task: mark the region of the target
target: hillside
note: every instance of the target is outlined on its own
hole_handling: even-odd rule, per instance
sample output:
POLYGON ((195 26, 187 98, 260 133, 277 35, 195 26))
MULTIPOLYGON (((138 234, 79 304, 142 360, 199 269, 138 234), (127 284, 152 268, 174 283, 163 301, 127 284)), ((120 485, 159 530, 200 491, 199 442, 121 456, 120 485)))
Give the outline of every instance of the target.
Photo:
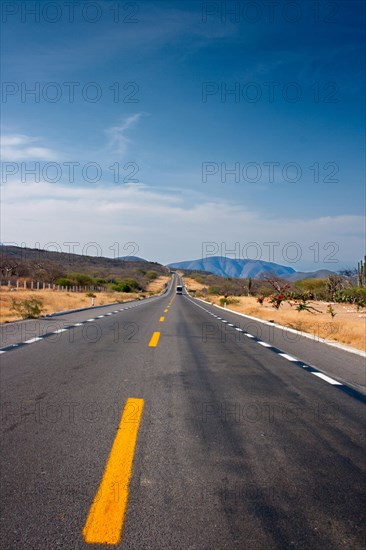
POLYGON ((3 283, 11 278, 26 278, 48 283, 52 283, 61 277, 66 277, 73 273, 80 273, 108 281, 132 279, 138 282, 140 287, 144 289, 152 279, 158 276, 165 275, 169 272, 168 268, 155 262, 149 262, 135 257, 130 259, 98 257, 51 251, 44 250, 1 245, 0 266, 0 278, 3 283))

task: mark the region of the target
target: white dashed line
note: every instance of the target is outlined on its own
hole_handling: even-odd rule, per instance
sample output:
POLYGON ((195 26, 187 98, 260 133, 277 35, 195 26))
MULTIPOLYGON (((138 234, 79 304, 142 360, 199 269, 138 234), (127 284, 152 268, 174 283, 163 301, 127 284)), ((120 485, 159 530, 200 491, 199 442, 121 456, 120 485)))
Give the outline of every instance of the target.
POLYGON ((293 362, 297 362, 298 360, 298 359, 292 356, 285 353, 279 353, 278 355, 282 356, 283 357, 289 361, 293 362))
POLYGON ((342 385, 341 383, 322 373, 318 372, 312 372, 312 374, 320 378, 333 385, 342 385))
MULTIPOLYGON (((276 354, 281 356, 287 360, 291 362, 298 363, 298 365, 305 369, 309 369, 309 365, 303 364, 295 357, 283 352, 279 353, 272 345, 265 342, 257 339, 257 343, 264 347, 272 349, 276 354)), ((319 378, 320 378, 332 385, 347 388, 349 389, 349 387, 338 381, 320 372, 312 370, 310 372, 319 378)), ((192 300, 193 303, 202 309, 206 312, 225 323, 228 323, 228 327, 229 326, 235 327, 235 330, 242 332, 249 338, 256 338, 251 334, 246 332, 240 328, 217 316, 208 310, 197 304, 192 300)))
POLYGON ((64 328, 63 329, 59 329, 55 331, 52 332, 52 334, 58 334, 64 332, 65 332, 69 329, 64 328))
POLYGON ((77 327, 84 325, 83 324, 83 323, 77 323, 72 326, 77 327))
POLYGON ((90 319, 85 322, 92 322, 96 320, 97 319, 92 318, 94 319, 90 319))
POLYGON ((23 342, 23 343, 28 344, 30 344, 36 342, 40 340, 42 340, 42 338, 40 337, 37 337, 33 338, 29 340, 23 342))

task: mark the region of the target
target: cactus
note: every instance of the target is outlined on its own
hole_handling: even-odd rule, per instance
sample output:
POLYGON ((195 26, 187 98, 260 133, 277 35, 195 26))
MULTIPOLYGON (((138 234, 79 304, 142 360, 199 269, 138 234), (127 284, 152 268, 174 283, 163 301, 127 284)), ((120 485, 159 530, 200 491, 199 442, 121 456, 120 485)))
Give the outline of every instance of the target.
POLYGON ((366 256, 365 256, 363 261, 358 262, 358 272, 357 283, 359 287, 365 287, 366 285, 366 256))

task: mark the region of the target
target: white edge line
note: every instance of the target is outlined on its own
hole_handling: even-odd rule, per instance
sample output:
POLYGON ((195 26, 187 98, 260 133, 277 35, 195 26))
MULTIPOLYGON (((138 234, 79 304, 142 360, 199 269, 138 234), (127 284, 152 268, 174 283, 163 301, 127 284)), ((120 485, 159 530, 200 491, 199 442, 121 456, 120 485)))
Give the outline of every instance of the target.
MULTIPOLYGON (((344 384, 332 378, 321 372, 317 372, 311 371, 311 374, 313 374, 333 385, 339 385, 343 386, 344 384)), ((280 353, 278 354, 292 362, 299 362, 299 360, 294 357, 289 355, 285 353, 280 353)), ((273 347, 265 342, 261 341, 256 341, 263 346, 268 347, 273 347)), ((243 333, 250 338, 254 338, 254 336, 248 333, 243 333)), ((304 368, 306 368, 310 365, 304 364, 300 365, 304 368)), ((209 311, 201 306, 197 306, 207 312, 209 311)), ((236 328, 236 330, 240 330, 243 332, 241 328, 236 328)), ((346 384, 347 388, 352 386, 349 386, 346 384)), ((298 330, 293 332, 299 332, 298 330)), ((215 304, 210 304, 213 305, 215 304)))
POLYGON ((229 312, 258 322, 264 324, 275 327, 282 330, 303 336, 303 337, 308 338, 315 342, 323 343, 332 347, 335 347, 347 352, 356 354, 366 358, 366 352, 335 342, 334 342, 318 337, 315 338, 314 335, 300 331, 275 323, 271 323, 262 319, 244 314, 212 303, 201 299, 202 298, 193 298, 204 303, 229 312))

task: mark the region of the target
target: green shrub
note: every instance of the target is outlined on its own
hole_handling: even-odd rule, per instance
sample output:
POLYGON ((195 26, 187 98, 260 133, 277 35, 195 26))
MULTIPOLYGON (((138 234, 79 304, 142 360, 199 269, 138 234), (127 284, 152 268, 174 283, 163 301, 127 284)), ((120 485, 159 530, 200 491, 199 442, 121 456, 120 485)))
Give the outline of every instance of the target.
POLYGON ((67 286, 79 286, 100 285, 105 283, 105 280, 101 278, 97 279, 94 278, 89 275, 81 273, 68 273, 66 277, 60 277, 56 279, 55 284, 66 287, 67 286))
POLYGON ((362 307, 366 307, 366 288, 358 287, 353 287, 349 289, 345 289, 337 290, 333 295, 333 301, 340 303, 348 303, 353 304, 357 306, 357 308, 362 307))
POLYGON ((157 278, 158 277, 158 273, 155 271, 151 270, 146 272, 146 278, 150 280, 153 280, 157 278))
POLYGON ((89 275, 82 273, 69 273, 68 276, 73 282, 73 284, 77 286, 94 285, 96 284, 96 280, 92 277, 89 275))
POLYGON ((325 300, 328 298, 328 294, 327 279, 322 278, 320 279, 303 279, 295 282, 295 287, 297 291, 305 293, 307 292, 311 294, 315 300, 325 300))
POLYGON ((55 284, 64 287, 69 287, 74 285, 73 281, 70 279, 65 277, 61 277, 57 279, 56 278, 55 284))
POLYGON ((14 311, 18 314, 24 319, 31 319, 39 317, 44 309, 42 300, 34 297, 21 301, 19 301, 12 297, 11 303, 10 310, 14 311))
POLYGON ((224 298, 220 298, 220 305, 223 306, 226 304, 227 305, 237 304, 241 302, 239 300, 235 298, 223 297, 224 298))
POLYGON ((132 292, 136 292, 140 290, 142 290, 139 284, 136 280, 132 279, 127 279, 111 286, 112 291, 125 292, 127 293, 132 292))
POLYGON ((219 295, 220 293, 220 287, 216 285, 212 285, 214 286, 209 286, 208 291, 209 294, 215 295, 219 295))

